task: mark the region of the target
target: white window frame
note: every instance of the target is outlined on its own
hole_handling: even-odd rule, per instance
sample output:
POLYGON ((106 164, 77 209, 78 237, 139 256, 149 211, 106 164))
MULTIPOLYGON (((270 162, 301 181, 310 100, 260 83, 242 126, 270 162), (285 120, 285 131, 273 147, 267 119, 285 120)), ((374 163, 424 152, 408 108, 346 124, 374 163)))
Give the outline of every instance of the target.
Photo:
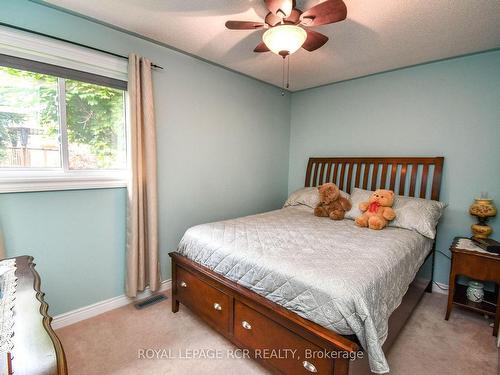
MULTIPOLYGON (((103 53, 38 35, 12 29, 4 26, 0 26, 0 54, 7 55, 50 64, 125 81, 127 81, 128 62, 124 59, 103 53)), ((117 170, 70 170, 68 163, 68 144, 65 114, 66 110, 65 103, 60 103, 65 99, 65 95, 59 95, 61 150, 61 168, 26 169, 10 168, 0 168, 0 193, 38 191, 109 188, 126 187, 128 174, 128 168, 117 170)), ((65 90, 64 79, 58 77, 58 91, 65 90)), ((127 117, 125 113, 126 129, 126 139, 128 139, 128 130, 127 117)), ((125 103, 128 102, 127 92, 125 92, 125 103)))

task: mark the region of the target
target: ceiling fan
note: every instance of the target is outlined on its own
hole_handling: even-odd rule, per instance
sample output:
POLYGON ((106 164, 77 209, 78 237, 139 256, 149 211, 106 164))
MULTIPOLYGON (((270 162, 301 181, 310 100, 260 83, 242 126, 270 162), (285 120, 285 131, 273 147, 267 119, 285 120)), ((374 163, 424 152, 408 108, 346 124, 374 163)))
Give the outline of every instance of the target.
POLYGON ((338 22, 344 20, 347 15, 347 8, 345 4, 342 0, 327 0, 320 3, 305 11, 296 8, 296 0, 264 0, 269 12, 266 16, 264 22, 240 21, 227 21, 225 25, 228 29, 237 30, 250 30, 267 29, 263 36, 263 40, 254 50, 254 52, 266 52, 271 51, 283 57, 283 59, 297 51, 301 47, 310 52, 316 50, 324 45, 328 41, 328 37, 318 32, 303 28, 323 25, 338 22))

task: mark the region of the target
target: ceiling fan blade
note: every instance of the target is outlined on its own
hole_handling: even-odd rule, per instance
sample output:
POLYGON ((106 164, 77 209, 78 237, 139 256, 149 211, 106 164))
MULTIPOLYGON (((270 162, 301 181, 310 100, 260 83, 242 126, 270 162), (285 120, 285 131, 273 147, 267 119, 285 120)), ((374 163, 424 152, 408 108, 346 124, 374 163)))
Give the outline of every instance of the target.
POLYGON ((227 21, 225 24, 226 28, 236 30, 251 30, 258 29, 262 27, 264 27, 264 23, 259 22, 247 21, 227 21))
POLYGON ((272 27, 278 25, 280 22, 281 24, 282 19, 276 15, 270 12, 266 15, 265 19, 265 23, 272 27))
POLYGON ((258 52, 259 53, 264 52, 268 52, 270 51, 268 47, 266 46, 264 42, 262 42, 256 46, 254 50, 254 52, 258 52))
POLYGON ((302 23, 305 26, 317 26, 332 23, 338 22, 344 20, 347 16, 347 8, 345 4, 342 0, 327 0, 313 7, 306 11, 304 11, 301 17, 302 23))
POLYGON ((298 24, 300 21, 300 17, 302 13, 299 9, 293 8, 289 16, 284 20, 287 22, 289 22, 294 24, 298 24))
POLYGON ((329 39, 328 37, 320 33, 310 30, 306 30, 307 34, 307 38, 302 47, 303 48, 310 52, 311 52, 318 49, 324 45, 329 39))
POLYGON ((292 10, 294 7, 294 0, 265 0, 266 5, 270 12, 282 18, 286 18, 287 17, 291 14, 292 10))

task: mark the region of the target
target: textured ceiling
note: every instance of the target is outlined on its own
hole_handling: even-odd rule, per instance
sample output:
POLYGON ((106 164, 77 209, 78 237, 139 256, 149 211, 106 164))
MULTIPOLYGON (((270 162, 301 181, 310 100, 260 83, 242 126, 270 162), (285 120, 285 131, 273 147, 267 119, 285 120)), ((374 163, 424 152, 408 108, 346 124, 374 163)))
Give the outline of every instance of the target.
MULTIPOLYGON (((301 50, 291 57, 291 91, 298 90, 421 63, 500 47, 500 0, 344 0, 348 9, 348 17, 344 22, 312 28, 327 35, 330 39, 326 45, 312 53, 301 50)), ((281 86, 281 58, 270 53, 256 54, 252 49, 260 42, 263 31, 232 31, 225 29, 224 24, 227 19, 260 21, 267 13, 263 0, 48 0, 46 2, 153 39, 239 72, 276 85, 281 86)), ((299 9, 307 9, 323 0, 297 0, 299 9)))

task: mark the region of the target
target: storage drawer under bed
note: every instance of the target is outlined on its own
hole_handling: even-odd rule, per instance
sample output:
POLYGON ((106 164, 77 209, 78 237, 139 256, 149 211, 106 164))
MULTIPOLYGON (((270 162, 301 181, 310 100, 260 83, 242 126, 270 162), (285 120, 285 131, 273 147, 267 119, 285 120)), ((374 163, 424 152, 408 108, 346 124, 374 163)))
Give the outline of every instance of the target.
POLYGON ((213 286, 201 280, 190 272, 181 267, 177 267, 176 286, 178 300, 185 305, 196 312, 210 324, 215 328, 225 334, 228 334, 229 330, 231 303, 231 298, 225 293, 213 286))
POLYGON ((286 374, 308 374, 312 373, 325 374, 333 374, 333 361, 322 356, 325 352, 319 347, 282 326, 274 321, 235 299, 234 312, 234 339, 244 347, 248 348, 256 359, 260 360, 264 359, 277 370, 286 374))

